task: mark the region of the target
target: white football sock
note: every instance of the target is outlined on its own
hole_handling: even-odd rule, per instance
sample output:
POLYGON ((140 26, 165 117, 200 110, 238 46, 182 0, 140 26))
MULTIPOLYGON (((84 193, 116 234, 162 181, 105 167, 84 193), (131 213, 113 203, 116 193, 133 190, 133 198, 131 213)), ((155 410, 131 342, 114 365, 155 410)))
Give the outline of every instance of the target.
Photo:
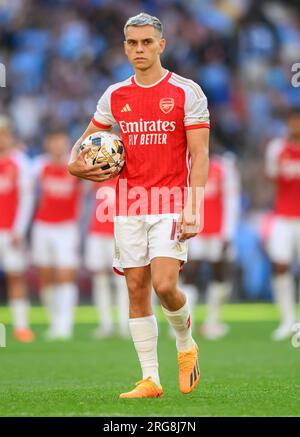
POLYGON ((78 292, 77 286, 73 283, 65 283, 56 285, 53 295, 52 308, 52 321, 53 319, 52 333, 58 336, 69 337, 73 334, 74 311, 76 304, 77 304, 78 292))
POLYGON ((207 291, 206 300, 206 306, 207 314, 205 324, 212 325, 217 325, 220 321, 220 316, 221 308, 223 304, 229 296, 230 286, 231 285, 221 282, 214 281, 209 284, 207 291))
POLYGON ((106 273, 96 273, 93 278, 93 299, 97 310, 101 328, 105 331, 108 332, 113 330, 112 309, 112 293, 110 281, 110 276, 106 273))
POLYGON ((28 318, 29 302, 27 299, 23 298, 15 298, 9 300, 9 305, 11 310, 12 316, 12 320, 14 329, 23 329, 28 328, 28 318))
POLYGON ((125 336, 129 336, 129 326, 128 321, 129 317, 128 296, 128 291, 125 278, 115 274, 114 278, 116 290, 117 298, 118 314, 118 318, 120 334, 125 336))
POLYGON ((143 379, 145 379, 150 376, 155 383, 160 386, 160 382, 158 370, 157 345, 158 331, 157 321, 155 315, 138 318, 129 318, 129 328, 142 369, 143 379))
POLYGON ((190 311, 191 317, 190 324, 191 322, 191 328, 193 331, 194 325, 194 317, 193 317, 198 298, 198 290, 196 286, 192 284, 183 284, 181 287, 180 283, 178 288, 183 289, 184 293, 186 296, 190 311))
POLYGON ((54 291, 54 285, 52 284, 41 288, 40 291, 40 298, 41 302, 47 310, 48 318, 51 325, 52 311, 52 303, 54 291))
POLYGON ((294 315, 296 301, 295 297, 295 293, 293 277, 291 273, 289 272, 274 276, 272 280, 274 299, 280 311, 281 319, 282 324, 288 324, 292 325, 295 320, 295 313, 294 315))
POLYGON ((195 343, 192 337, 191 320, 188 302, 186 301, 184 305, 179 309, 175 311, 170 311, 162 306, 162 309, 169 323, 172 327, 174 331, 176 339, 176 345, 178 352, 184 352, 189 351, 195 347, 195 343))

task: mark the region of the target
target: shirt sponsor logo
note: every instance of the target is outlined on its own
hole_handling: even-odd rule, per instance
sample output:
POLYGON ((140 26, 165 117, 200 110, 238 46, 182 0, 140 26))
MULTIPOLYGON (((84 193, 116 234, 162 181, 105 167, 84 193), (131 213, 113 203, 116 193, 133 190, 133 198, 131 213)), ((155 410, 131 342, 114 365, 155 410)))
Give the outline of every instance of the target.
POLYGON ((146 121, 141 118, 139 121, 132 122, 120 121, 119 123, 121 130, 123 134, 133 133, 164 132, 171 132, 175 131, 176 127, 176 121, 163 121, 159 119, 155 121, 151 120, 150 121, 146 121))

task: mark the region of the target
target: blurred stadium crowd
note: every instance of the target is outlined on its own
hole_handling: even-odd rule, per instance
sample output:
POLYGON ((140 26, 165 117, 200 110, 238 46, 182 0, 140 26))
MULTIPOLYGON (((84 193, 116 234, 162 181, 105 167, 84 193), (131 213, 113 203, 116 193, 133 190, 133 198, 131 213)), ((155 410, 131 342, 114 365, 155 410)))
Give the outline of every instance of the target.
MULTIPOLYGON (((299 62, 300 44, 300 12, 297 1, 213 0, 133 0, 126 2, 119 0, 2 0, 0 4, 0 61, 6 66, 7 88, 0 88, 0 113, 10 117, 21 148, 32 158, 41 154, 46 130, 50 128, 65 129, 72 142, 82 134, 94 113, 96 101, 109 84, 122 80, 133 73, 123 53, 123 27, 127 18, 142 11, 158 16, 163 23, 167 47, 162 61, 165 67, 200 84, 207 96, 211 115, 211 143, 216 149, 229 151, 236 155, 242 186, 240 197, 242 212, 235 231, 234 245, 236 254, 235 275, 235 298, 271 299, 270 264, 263 248, 260 230, 261 221, 272 205, 272 188, 266 182, 264 174, 264 162, 265 146, 270 139, 285 133, 285 124, 282 115, 291 106, 300 105, 300 89, 291 86, 292 64, 299 62)), ((86 289, 86 277, 82 275, 82 288, 86 289)))
POLYGON ((142 10, 158 16, 164 24, 164 34, 167 40, 167 46, 163 60, 166 67, 201 84, 208 98, 213 124, 213 136, 227 148, 234 151, 241 157, 251 156, 262 150, 265 140, 282 132, 283 127, 280 118, 281 111, 291 105, 300 103, 299 89, 291 87, 291 65, 299 60, 300 40, 300 9, 292 2, 237 0, 149 0, 124 2, 120 0, 3 0, 0 5, 0 60, 7 66, 8 88, 1 90, 0 107, 1 112, 8 110, 12 116, 19 136, 26 144, 31 154, 39 153, 45 128, 50 125, 65 127, 73 138, 78 137, 88 122, 94 110, 96 100, 109 84, 122 80, 133 73, 123 53, 123 26, 126 18, 142 10))

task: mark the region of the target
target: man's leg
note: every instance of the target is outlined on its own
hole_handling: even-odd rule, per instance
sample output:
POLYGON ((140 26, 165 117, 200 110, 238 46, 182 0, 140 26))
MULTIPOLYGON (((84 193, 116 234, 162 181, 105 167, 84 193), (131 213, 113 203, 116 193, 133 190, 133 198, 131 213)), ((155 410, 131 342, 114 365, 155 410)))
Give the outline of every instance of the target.
POLYGON ((124 271, 127 284, 129 299, 129 328, 140 363, 142 371, 142 375, 143 381, 132 391, 128 393, 123 393, 120 397, 124 398, 147 397, 158 397, 162 395, 162 391, 160 384, 158 369, 157 346, 158 331, 156 318, 153 314, 151 303, 151 276, 150 265, 145 267, 125 268, 124 271))
POLYGON ((94 273, 92 277, 92 288, 93 300, 98 314, 99 322, 99 327, 96 332, 96 336, 99 338, 105 337, 111 335, 113 332, 112 307, 112 295, 111 284, 110 280, 112 275, 105 269, 99 271, 94 273))
POLYGON ((193 331, 195 325, 195 321, 193 315, 194 314, 199 297, 200 291, 197 283, 197 279, 198 273, 201 268, 201 261, 194 259, 189 259, 188 263, 186 264, 182 273, 179 277, 178 286, 183 292, 186 296, 189 305, 191 316, 191 327, 193 331))
POLYGON ((29 328, 28 319, 29 302, 27 296, 27 291, 24 277, 23 273, 17 272, 8 272, 6 276, 7 280, 9 303, 11 309, 14 329, 14 334, 17 340, 24 342, 30 342, 34 340, 34 336, 32 332, 29 328))
POLYGON ((56 271, 56 277, 54 294, 53 299, 53 312, 55 319, 55 329, 53 333, 53 338, 63 338, 67 339, 71 337, 73 333, 74 313, 78 298, 78 288, 75 279, 76 273, 74 269, 70 268, 58 268, 56 271))
POLYGON ((192 338, 190 324, 190 314, 186 298, 183 292, 177 288, 177 284, 180 265, 180 261, 175 259, 164 257, 156 257, 151 262, 151 269, 153 285, 167 319, 175 331, 177 348, 179 352, 185 352, 191 350, 195 344, 192 338))
POLYGON ((180 261, 174 258, 162 257, 157 257, 151 260, 151 275, 154 288, 162 305, 163 311, 168 321, 174 330, 176 338, 176 344, 178 352, 179 370, 179 378, 180 390, 184 393, 188 393, 193 390, 199 381, 200 373, 198 362, 198 348, 192 336, 190 314, 189 307, 185 295, 177 288, 177 284, 180 264, 180 261))
POLYGON ((34 222, 31 234, 31 242, 32 262, 38 268, 39 284, 39 294, 42 305, 45 307, 47 313, 48 321, 47 337, 51 338, 54 331, 56 323, 55 318, 55 312, 53 303, 55 290, 55 271, 53 265, 53 255, 51 233, 46 224, 34 222))
POLYGON ((38 270, 39 274, 40 296, 41 301, 46 309, 48 318, 49 326, 49 333, 53 331, 55 323, 55 315, 53 311, 53 302, 55 286, 54 281, 54 269, 49 266, 41 266, 38 270))
POLYGON ((84 257, 86 267, 92 273, 92 292, 93 302, 96 308, 98 316, 98 326, 94 332, 94 336, 97 338, 104 338, 113 334, 112 307, 112 298, 111 279, 112 273, 110 253, 113 256, 114 245, 113 238, 109 238, 97 233, 92 233, 87 236, 84 257))
POLYGON ((295 319, 295 307, 296 303, 295 294, 295 286, 292 274, 288 265, 285 264, 273 263, 273 273, 272 284, 275 304, 276 303, 280 313, 281 321, 279 326, 272 334, 273 340, 282 340, 289 337, 292 333, 292 329, 295 319))
POLYGON ((53 310, 55 314, 56 325, 54 334, 54 338, 64 339, 68 339, 73 335, 74 313, 78 298, 78 289, 76 281, 76 270, 79 264, 79 236, 76 224, 69 224, 67 225, 58 225, 51 228, 50 238, 52 249, 53 264, 55 267, 55 286, 53 302, 53 310))
POLYGON ((209 282, 206 293, 206 317, 201 329, 201 334, 208 339, 217 339, 226 335, 229 329, 228 325, 221 323, 221 308, 228 298, 230 294, 230 284, 226 280, 226 260, 224 258, 211 263, 212 269, 212 280, 209 282))
POLYGON ((128 293, 126 282, 124 278, 119 275, 115 274, 114 277, 114 281, 116 292, 116 297, 118 310, 118 314, 119 336, 126 338, 129 336, 128 316, 129 316, 128 293))
POLYGON ((9 305, 11 310, 14 330, 14 335, 16 339, 22 342, 30 342, 34 340, 34 335, 30 329, 28 321, 29 303, 27 288, 24 272, 26 267, 24 247, 22 241, 18 244, 12 244, 10 234, 4 234, 4 247, 2 247, 3 253, 3 269, 6 275, 9 305))
POLYGON ((294 253, 297 246, 297 233, 294 224, 288 220, 276 218, 272 227, 271 233, 268 245, 269 254, 272 262, 272 285, 274 300, 279 310, 281 319, 279 327, 272 333, 272 340, 282 340, 289 337, 292 333, 292 328, 295 318, 295 286, 292 273, 290 267, 294 257, 294 253))

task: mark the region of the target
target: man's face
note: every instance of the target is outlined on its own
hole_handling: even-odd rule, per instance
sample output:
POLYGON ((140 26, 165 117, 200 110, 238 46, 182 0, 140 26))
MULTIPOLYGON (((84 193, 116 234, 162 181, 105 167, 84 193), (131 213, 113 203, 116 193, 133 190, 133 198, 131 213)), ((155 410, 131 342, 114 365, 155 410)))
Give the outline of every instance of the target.
POLYGON ((6 152, 12 145, 13 141, 11 133, 8 129, 0 129, 0 152, 6 152))
POLYGON ((69 149, 69 139, 67 135, 63 133, 59 133, 51 135, 46 139, 46 141, 45 148, 49 154, 55 157, 60 157, 68 153, 69 149))
POLYGON ((300 142, 300 114, 293 114, 289 117, 288 122, 288 128, 291 136, 295 139, 300 142))
POLYGON ((129 26, 126 31, 126 37, 124 44, 125 52, 134 69, 144 71, 148 69, 159 60, 160 54, 164 51, 165 45, 165 40, 161 38, 159 33, 153 26, 147 25, 141 27, 129 26))

